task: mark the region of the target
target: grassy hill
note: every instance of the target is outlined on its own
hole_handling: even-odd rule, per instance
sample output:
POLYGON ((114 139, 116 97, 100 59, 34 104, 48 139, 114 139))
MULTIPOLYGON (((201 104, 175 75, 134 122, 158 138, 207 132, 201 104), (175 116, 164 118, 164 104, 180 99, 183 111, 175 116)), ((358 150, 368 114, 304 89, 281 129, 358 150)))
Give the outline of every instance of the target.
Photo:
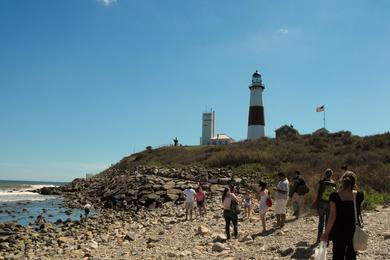
POLYGON ((256 141, 239 143, 223 146, 202 146, 164 147, 153 150, 147 150, 124 158, 113 167, 118 169, 127 170, 132 169, 138 165, 150 165, 172 167, 187 167, 194 166, 210 168, 218 168, 225 167, 233 169, 234 174, 255 179, 269 179, 280 170, 292 177, 296 169, 300 170, 309 184, 314 187, 326 168, 333 168, 337 180, 341 174, 341 166, 346 165, 357 174, 360 187, 368 193, 376 203, 388 199, 390 190, 390 133, 364 137, 354 136, 348 131, 337 132, 337 133, 320 135, 307 135, 278 139, 263 138, 256 141))

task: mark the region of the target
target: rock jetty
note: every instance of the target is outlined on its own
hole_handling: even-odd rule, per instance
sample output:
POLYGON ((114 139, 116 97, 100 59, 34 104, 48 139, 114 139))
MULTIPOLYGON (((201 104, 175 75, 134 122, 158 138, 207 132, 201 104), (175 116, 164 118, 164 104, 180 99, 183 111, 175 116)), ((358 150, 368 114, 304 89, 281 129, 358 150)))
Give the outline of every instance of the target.
POLYGON ((112 197, 116 196, 121 198, 125 198, 128 203, 128 210, 136 212, 142 207, 153 209, 167 202, 179 203, 185 199, 182 191, 190 185, 195 186, 201 183, 203 188, 208 191, 209 196, 213 196, 220 193, 226 185, 231 183, 245 185, 247 180, 234 176, 233 172, 229 169, 222 168, 218 169, 209 169, 190 167, 185 169, 142 166, 138 166, 135 170, 122 170, 111 168, 100 174, 90 179, 76 179, 66 186, 50 188, 44 188, 39 191, 41 194, 52 195, 65 195, 70 206, 76 207, 80 207, 88 201, 98 208, 107 208, 112 197))

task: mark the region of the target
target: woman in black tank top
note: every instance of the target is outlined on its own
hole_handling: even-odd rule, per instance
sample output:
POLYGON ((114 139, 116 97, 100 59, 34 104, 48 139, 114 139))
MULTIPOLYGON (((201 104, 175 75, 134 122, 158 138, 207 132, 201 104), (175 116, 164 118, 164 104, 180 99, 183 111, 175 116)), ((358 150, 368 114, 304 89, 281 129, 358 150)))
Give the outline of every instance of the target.
MULTIPOLYGON (((356 188, 356 175, 350 171, 344 173, 341 179, 341 187, 340 191, 332 193, 330 196, 330 213, 328 223, 325 232, 321 238, 324 241, 333 240, 333 260, 356 260, 356 252, 353 247, 353 237, 355 229, 355 222, 353 198, 354 197, 353 192, 356 188)), ((364 195, 361 191, 356 194, 356 202, 358 215, 360 215, 361 209, 361 205, 364 199, 364 195)))

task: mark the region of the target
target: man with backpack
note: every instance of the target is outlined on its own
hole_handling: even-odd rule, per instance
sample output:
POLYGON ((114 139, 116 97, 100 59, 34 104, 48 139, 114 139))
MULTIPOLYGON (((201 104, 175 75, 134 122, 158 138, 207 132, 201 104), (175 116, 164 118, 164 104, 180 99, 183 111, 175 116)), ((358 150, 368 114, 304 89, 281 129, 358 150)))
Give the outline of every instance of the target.
POLYGON ((316 209, 317 209, 319 215, 318 232, 317 239, 317 243, 319 243, 320 239, 329 216, 329 200, 330 194, 336 190, 336 184, 332 179, 333 172, 332 170, 328 168, 325 172, 325 178, 324 178, 319 181, 319 185, 316 200, 314 204, 316 209))
POLYGON ((309 189, 305 182, 304 178, 301 175, 300 171, 296 169, 296 175, 293 179, 293 184, 290 190, 290 194, 289 195, 291 199, 292 197, 293 203, 292 201, 293 211, 293 215, 298 219, 301 213, 302 213, 304 201, 304 195, 306 195, 309 191, 309 189))

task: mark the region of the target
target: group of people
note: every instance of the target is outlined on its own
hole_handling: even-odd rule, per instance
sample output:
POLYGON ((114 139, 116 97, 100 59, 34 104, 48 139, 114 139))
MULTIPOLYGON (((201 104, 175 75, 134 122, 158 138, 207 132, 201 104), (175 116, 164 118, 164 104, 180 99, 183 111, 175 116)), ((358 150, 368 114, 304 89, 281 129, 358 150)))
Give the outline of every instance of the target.
POLYGON ((333 259, 338 260, 338 259, 355 260, 357 253, 353 245, 353 241, 356 225, 362 226, 363 222, 361 212, 362 203, 364 199, 364 193, 357 191, 357 178, 354 172, 346 170, 340 179, 339 188, 336 192, 336 185, 332 178, 333 172, 329 169, 326 173, 326 177, 320 181, 320 187, 318 193, 318 210, 320 218, 317 242, 322 241, 328 242, 329 240, 333 240, 333 259), (325 231, 323 231, 325 222, 325 231))
POLYGON ((201 184, 196 189, 195 191, 192 186, 190 184, 188 188, 184 190, 185 200, 185 219, 188 220, 188 216, 190 216, 190 220, 192 220, 193 216, 194 202, 196 202, 196 205, 199 211, 199 216, 202 217, 206 215, 207 213, 205 202, 206 198, 206 193, 207 192, 203 191, 201 184))
MULTIPOLYGON (((361 207, 364 197, 363 192, 357 192, 357 181, 355 173, 343 167, 343 173, 338 184, 332 178, 334 172, 330 169, 326 170, 323 178, 319 181, 314 202, 311 208, 316 210, 319 216, 318 227, 317 244, 321 241, 333 240, 333 259, 337 260, 341 259, 356 260, 356 252, 353 247, 353 236, 355 228, 355 219, 359 219, 359 225, 362 225, 361 211, 361 207), (354 202, 356 206, 356 214, 360 217, 355 217, 354 202)), ((298 219, 302 214, 304 206, 305 196, 309 192, 309 188, 306 183, 299 170, 297 170, 290 186, 289 180, 285 174, 281 172, 277 174, 278 182, 277 186, 273 190, 273 201, 271 198, 270 193, 267 188, 267 183, 263 181, 259 181, 259 189, 257 193, 259 198, 258 209, 263 232, 267 232, 266 221, 266 213, 272 205, 276 218, 276 228, 283 228, 286 220, 287 206, 288 201, 291 197, 293 214, 298 219)), ((233 235, 236 240, 238 237, 238 216, 240 212, 239 205, 243 203, 244 209, 244 217, 249 219, 253 206, 253 198, 251 193, 247 190, 244 194, 242 200, 239 199, 237 190, 233 184, 229 188, 225 188, 222 195, 223 215, 225 222, 225 229, 227 240, 231 238, 230 226, 233 225, 233 235)), ((192 210, 196 201, 198 207, 200 216, 204 216, 206 212, 205 202, 206 194, 200 185, 195 191, 191 186, 184 191, 185 196, 186 220, 189 214, 192 220, 192 210)))

